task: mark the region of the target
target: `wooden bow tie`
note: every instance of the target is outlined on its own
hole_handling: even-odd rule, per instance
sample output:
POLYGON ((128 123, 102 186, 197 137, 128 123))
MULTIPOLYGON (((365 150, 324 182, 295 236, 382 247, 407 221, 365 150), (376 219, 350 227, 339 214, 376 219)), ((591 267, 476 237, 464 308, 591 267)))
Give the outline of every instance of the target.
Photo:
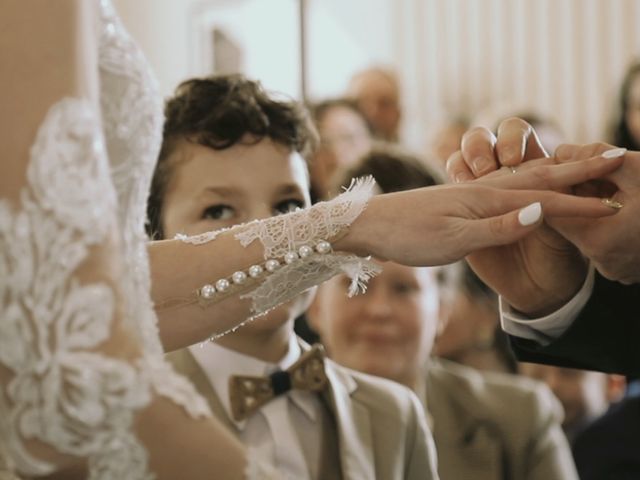
POLYGON ((322 391, 328 381, 324 369, 324 350, 322 346, 317 344, 301 356, 299 360, 284 371, 280 370, 266 377, 244 376, 231 376, 229 380, 229 390, 232 414, 235 421, 240 421, 245 419, 262 406, 274 398, 292 389, 311 391, 322 391))

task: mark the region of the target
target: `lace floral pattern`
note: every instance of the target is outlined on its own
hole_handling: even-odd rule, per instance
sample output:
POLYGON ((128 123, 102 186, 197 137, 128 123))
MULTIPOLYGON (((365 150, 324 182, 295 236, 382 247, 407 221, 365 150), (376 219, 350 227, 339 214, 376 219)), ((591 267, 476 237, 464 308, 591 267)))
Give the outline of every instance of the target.
POLYGON ((164 372, 163 380, 154 384, 156 392, 183 406, 193 416, 209 415, 208 407, 189 382, 175 373, 162 359, 163 352, 158 333, 157 320, 150 296, 150 270, 146 247, 148 239, 144 229, 146 217, 146 204, 152 175, 160 146, 162 122, 161 104, 156 81, 144 56, 124 27, 109 0, 101 0, 101 24, 99 48, 99 60, 102 120, 111 170, 111 177, 117 193, 117 207, 121 236, 122 253, 129 268, 128 274, 121 279, 122 291, 127 297, 125 320, 132 331, 136 333, 144 347, 147 363, 153 372, 164 372))
POLYGON ((6 201, 0 203, 0 361, 13 375, 0 399, 3 433, 10 456, 21 471, 36 475, 52 472, 52 466, 32 456, 25 446, 25 441, 38 440, 53 446, 61 452, 90 458, 91 479, 118 478, 108 466, 127 465, 135 475, 127 478, 146 479, 146 455, 129 430, 134 412, 149 401, 148 384, 129 363, 91 351, 109 337, 115 310, 115 296, 110 286, 102 282, 83 283, 76 273, 88 256, 91 247, 105 241, 114 222, 109 222, 115 203, 98 122, 90 105, 78 99, 64 99, 51 108, 38 132, 27 171, 28 185, 22 192, 20 210, 14 211, 6 201), (84 208, 89 198, 93 209, 84 208))
MULTIPOLYGON (((307 248, 310 253, 303 258, 296 254, 294 261, 285 263, 272 273, 265 276, 263 281, 241 296, 252 300, 251 312, 247 320, 226 331, 214 334, 209 340, 216 340, 225 335, 235 332, 238 328, 313 287, 340 273, 346 274, 352 281, 348 294, 353 297, 359 290, 364 291, 368 280, 380 272, 380 267, 368 259, 350 255, 327 252, 321 254, 312 247, 344 234, 349 226, 363 211, 376 183, 371 176, 362 179, 354 180, 347 191, 330 201, 317 204, 310 208, 284 216, 278 216, 225 229, 192 236, 180 234, 174 238, 191 245, 201 245, 214 240, 224 231, 231 231, 244 247, 257 240, 264 246, 264 257, 267 262, 281 259, 291 252, 298 252, 300 248, 307 248)), ((199 295, 195 294, 191 298, 166 301, 166 306, 175 304, 182 305, 196 302, 199 295)), ((206 304, 214 304, 227 296, 222 293, 207 300, 206 304)))
POLYGON ((283 257, 287 252, 296 251, 303 245, 312 245, 321 240, 333 240, 347 228, 360 214, 364 209, 375 185, 372 176, 354 181, 347 191, 331 201, 318 203, 308 210, 301 210, 290 215, 273 217, 265 220, 252 222, 246 225, 234 236, 246 247, 254 241, 259 240, 264 247, 264 258, 276 258, 283 257))
POLYGON ((132 301, 127 302, 129 327, 138 334, 147 351, 161 356, 162 351, 157 330, 157 322, 149 295, 150 287, 149 265, 146 250, 147 238, 144 229, 147 195, 161 140, 162 114, 156 81, 145 58, 122 24, 109 0, 100 0, 101 23, 99 47, 100 96, 103 128, 111 170, 111 175, 118 197, 117 209, 121 235, 122 253, 131 269, 123 281, 123 290, 132 301))
POLYGON ((276 272, 265 280, 259 287, 241 297, 252 299, 252 319, 265 314, 274 308, 292 299, 299 294, 334 277, 336 274, 343 273, 351 278, 352 283, 348 293, 350 297, 360 290, 365 290, 367 281, 380 272, 381 268, 370 260, 351 255, 336 254, 332 255, 316 255, 304 260, 296 262, 276 272))
MULTIPOLYGON (((32 476, 50 474, 56 467, 36 457, 29 447, 32 441, 44 443, 60 452, 88 458, 89 480, 151 480, 146 450, 131 431, 135 413, 149 404, 155 392, 183 406, 193 416, 209 415, 208 406, 188 381, 178 375, 163 361, 155 314, 150 296, 150 277, 144 229, 146 198, 160 143, 162 117, 156 83, 142 54, 123 28, 109 0, 100 0, 101 24, 99 52, 101 119, 97 118, 92 106, 78 99, 64 99, 52 106, 37 134, 27 171, 27 181, 17 206, 0 199, 0 366, 11 375, 0 394, 0 456, 9 459, 11 467, 32 476), (118 279, 122 294, 117 296, 109 283, 83 277, 91 250, 112 241, 117 244, 127 270, 118 279), (121 312, 123 323, 139 338, 144 353, 135 364, 99 353, 99 347, 111 334, 116 311, 121 312)), ((367 199, 358 188, 343 203, 314 209, 312 218, 293 215, 290 222, 249 225, 241 239, 246 245, 260 238, 268 255, 313 238, 333 238, 360 213, 367 199)), ((363 260, 350 259, 337 266, 314 262, 310 271, 291 269, 291 277, 281 279, 293 293, 292 282, 312 286, 330 268, 363 272, 362 279, 371 273, 363 260)), ((268 309, 285 298, 280 293, 269 300, 263 298, 278 290, 276 283, 266 283, 253 294, 260 308, 268 309)), ((251 480, 277 478, 272 471, 249 458, 247 477, 251 480)), ((209 241, 210 235, 197 240, 209 241)), ((4 466, 0 457, 0 475, 4 466)))

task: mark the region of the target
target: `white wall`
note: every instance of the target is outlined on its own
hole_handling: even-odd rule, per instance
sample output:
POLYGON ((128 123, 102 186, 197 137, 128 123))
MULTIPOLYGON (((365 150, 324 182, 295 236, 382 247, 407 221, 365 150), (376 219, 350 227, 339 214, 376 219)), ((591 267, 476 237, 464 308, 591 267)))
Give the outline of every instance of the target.
POLYGON ((401 21, 405 26, 402 50, 406 61, 401 63, 403 77, 407 83, 406 98, 409 138, 414 143, 418 143, 424 129, 437 122, 446 111, 454 113, 474 113, 493 105, 530 105, 557 119, 562 126, 568 139, 579 142, 587 142, 602 139, 616 91, 628 62, 640 53, 640 0, 407 0, 396 4, 402 9, 401 21))
MULTIPOLYGON (((558 120, 570 140, 584 142, 602 139, 614 95, 627 63, 640 52, 640 0, 308 0, 309 95, 314 99, 340 94, 354 70, 374 63, 397 67, 404 86, 405 138, 410 146, 421 147, 428 130, 448 113, 475 113, 496 104, 531 105, 558 120)), ((250 49, 246 66, 248 74, 262 79, 267 87, 295 96, 299 96, 297 19, 293 0, 114 0, 124 22, 143 47, 158 75, 163 94, 168 94, 181 79, 206 72, 198 42, 198 25, 227 21, 250 49)))
POLYGON ((355 72, 374 64, 398 68, 396 53, 397 44, 395 40, 397 27, 395 2, 391 0, 308 0, 308 59, 309 96, 314 100, 343 94, 349 79, 355 72))
MULTIPOLYGON (((223 27, 246 47, 245 73, 262 81, 268 88, 298 98, 300 94, 299 75, 300 62, 299 54, 298 0, 113 0, 126 26, 144 50, 158 76, 163 94, 168 95, 179 82, 189 76, 209 73, 209 53, 207 46, 206 28, 214 25, 223 27)), ((358 69, 374 63, 395 66, 394 43, 389 41, 394 32, 394 3, 389 0, 308 0, 308 79, 309 95, 315 99, 341 94, 350 76, 358 69)))
POLYGON ((190 53, 191 47, 190 27, 191 19, 190 12, 198 2, 197 0, 112 0, 123 22, 132 35, 140 45, 150 62, 160 82, 160 88, 163 95, 168 95, 180 81, 192 74, 190 53))

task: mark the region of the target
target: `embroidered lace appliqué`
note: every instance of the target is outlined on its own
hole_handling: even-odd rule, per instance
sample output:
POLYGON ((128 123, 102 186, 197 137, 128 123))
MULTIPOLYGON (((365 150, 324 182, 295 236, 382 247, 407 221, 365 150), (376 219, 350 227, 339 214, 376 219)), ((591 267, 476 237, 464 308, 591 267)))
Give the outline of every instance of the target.
MULTIPOLYGON (((333 239, 342 234, 364 209, 375 185, 371 177, 355 180, 346 192, 330 201, 317 204, 310 208, 289 214, 256 221, 223 230, 208 232, 190 237, 180 234, 175 238, 189 244, 199 245, 212 241, 225 231, 235 232, 235 237, 246 247, 257 239, 264 245, 264 258, 283 258, 287 252, 295 252, 302 246, 314 246, 327 239, 333 239)), ((252 290, 240 297, 252 299, 252 305, 249 317, 243 322, 226 331, 214 334, 210 339, 215 340, 236 330, 246 323, 267 313, 275 307, 292 299, 304 291, 321 283, 340 273, 346 274, 352 281, 348 294, 351 296, 366 288, 366 282, 380 271, 380 267, 369 259, 341 253, 326 253, 320 254, 314 251, 311 255, 283 265, 273 273, 265 277, 263 281, 252 290)), ((196 299, 194 294, 194 298, 178 300, 183 303, 194 303, 196 299)), ((213 303, 217 302, 219 297, 214 297, 213 303)))
POLYGON ((184 407, 186 411, 195 416, 209 415, 208 405, 196 392, 192 384, 174 372, 163 360, 163 352, 158 333, 157 319, 150 296, 150 267, 146 249, 148 240, 144 228, 146 216, 146 205, 152 173, 156 163, 161 141, 162 111, 156 80, 143 54, 124 27, 109 0, 100 0, 101 23, 99 49, 100 95, 103 127, 111 170, 111 175, 118 199, 117 210, 121 236, 121 251, 129 268, 127 275, 120 279, 122 293, 127 297, 125 321, 131 330, 136 333, 144 348, 149 369, 154 372, 164 372, 162 380, 153 384, 155 391, 184 407))
POLYGON ((303 245, 312 245, 321 240, 332 240, 346 229, 360 214, 364 209, 375 185, 373 177, 366 177, 354 181, 347 191, 330 201, 318 203, 311 208, 292 213, 246 224, 235 235, 244 247, 259 239, 264 247, 264 258, 282 258, 287 252, 296 251, 303 245))
POLYGON ((381 271, 381 267, 369 260, 352 255, 332 254, 334 255, 315 255, 311 258, 296 262, 287 267, 280 269, 266 279, 259 287, 244 295, 240 298, 250 298, 252 302, 252 318, 264 315, 274 308, 292 299, 300 293, 328 280, 339 273, 343 273, 350 277, 352 282, 348 292, 349 296, 355 295, 358 291, 366 289, 366 282, 381 271))
POLYGON ((19 470, 36 475, 52 472, 52 466, 32 456, 25 446, 25 441, 38 440, 62 452, 89 458, 90 479, 122 478, 119 474, 125 469, 127 478, 146 479, 146 453, 130 430, 134 411, 149 402, 149 379, 143 377, 132 364, 92 351, 109 337, 115 310, 115 296, 110 286, 101 282, 84 283, 76 276, 92 246, 105 241, 114 223, 115 194, 111 183, 99 125, 90 105, 78 99, 64 99, 51 107, 36 137, 27 171, 28 185, 22 192, 20 209, 16 211, 5 201, 0 202, 0 362, 13 374, 0 398, 0 416, 4 417, 2 437, 7 439, 7 450, 19 470))
MULTIPOLYGON (((314 245, 321 240, 332 239, 342 234, 364 209, 375 185, 372 176, 361 179, 354 180, 347 191, 330 201, 317 204, 309 209, 303 210, 284 216, 278 216, 244 225, 236 235, 244 247, 257 239, 265 246, 265 259, 282 256, 289 251, 296 251, 301 245, 314 245)), ((346 274, 352 281, 348 292, 349 297, 366 288, 366 282, 381 270, 379 266, 368 259, 341 253, 316 254, 284 266, 271 275, 267 276, 262 284, 242 297, 252 299, 252 305, 250 321, 267 313, 274 308, 312 287, 320 284, 340 273, 346 274)))

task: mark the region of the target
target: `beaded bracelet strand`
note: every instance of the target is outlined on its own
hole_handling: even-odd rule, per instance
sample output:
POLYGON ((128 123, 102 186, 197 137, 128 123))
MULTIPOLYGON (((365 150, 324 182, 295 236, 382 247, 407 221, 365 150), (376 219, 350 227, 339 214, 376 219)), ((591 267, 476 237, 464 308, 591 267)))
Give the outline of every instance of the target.
POLYGON ((320 240, 314 247, 307 245, 300 246, 297 251, 292 251, 288 252, 280 259, 267 259, 264 263, 251 265, 248 269, 234 272, 230 277, 224 277, 219 279, 214 282, 205 284, 197 290, 196 294, 198 303, 202 308, 214 303, 237 293, 242 290, 248 290, 248 287, 256 284, 263 278, 281 268, 284 264, 288 265, 300 260, 303 260, 315 253, 326 255, 332 251, 332 247, 330 243, 324 240, 320 240))

